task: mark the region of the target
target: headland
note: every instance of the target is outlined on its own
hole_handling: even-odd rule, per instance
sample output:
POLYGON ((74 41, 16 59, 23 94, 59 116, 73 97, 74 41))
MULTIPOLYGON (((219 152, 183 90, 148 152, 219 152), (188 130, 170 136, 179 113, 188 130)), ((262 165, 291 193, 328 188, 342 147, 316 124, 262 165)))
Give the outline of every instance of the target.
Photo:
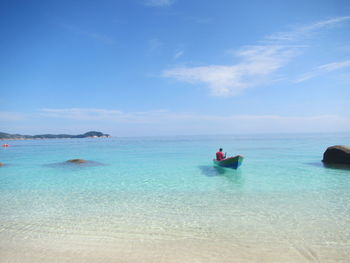
POLYGON ((0 140, 23 140, 42 139, 64 139, 85 138, 107 138, 111 137, 109 134, 105 134, 101 132, 94 131, 90 131, 83 134, 74 135, 64 134, 51 134, 31 135, 12 134, 1 132, 0 133, 0 140))

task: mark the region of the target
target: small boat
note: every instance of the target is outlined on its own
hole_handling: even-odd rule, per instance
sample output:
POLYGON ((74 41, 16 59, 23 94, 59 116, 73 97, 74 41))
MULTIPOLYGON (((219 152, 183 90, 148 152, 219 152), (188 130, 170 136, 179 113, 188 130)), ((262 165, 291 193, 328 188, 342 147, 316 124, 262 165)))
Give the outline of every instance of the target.
POLYGON ((213 160, 214 164, 219 166, 222 167, 237 169, 242 163, 243 161, 243 156, 237 155, 238 156, 230 157, 229 157, 220 161, 219 161, 215 159, 213 160))

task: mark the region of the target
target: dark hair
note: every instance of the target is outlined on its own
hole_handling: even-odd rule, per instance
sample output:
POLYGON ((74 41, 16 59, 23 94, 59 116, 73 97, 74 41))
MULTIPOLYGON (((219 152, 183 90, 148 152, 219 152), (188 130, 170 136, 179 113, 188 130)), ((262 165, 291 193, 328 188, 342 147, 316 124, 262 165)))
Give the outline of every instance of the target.
POLYGON ((224 149, 220 148, 219 151, 222 151, 224 149))

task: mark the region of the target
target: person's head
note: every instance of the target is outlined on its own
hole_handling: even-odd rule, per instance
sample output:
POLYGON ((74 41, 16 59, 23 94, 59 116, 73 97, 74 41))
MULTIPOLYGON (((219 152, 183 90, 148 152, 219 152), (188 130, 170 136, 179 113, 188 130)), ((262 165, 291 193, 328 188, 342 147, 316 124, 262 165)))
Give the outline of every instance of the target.
POLYGON ((218 150, 221 152, 224 150, 221 148, 218 150))

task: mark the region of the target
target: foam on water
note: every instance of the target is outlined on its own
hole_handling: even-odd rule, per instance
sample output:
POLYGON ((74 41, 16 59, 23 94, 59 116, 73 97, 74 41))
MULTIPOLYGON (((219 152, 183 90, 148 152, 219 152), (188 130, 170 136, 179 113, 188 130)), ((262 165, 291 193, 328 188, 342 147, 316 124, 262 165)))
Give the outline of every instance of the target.
POLYGON ((217 136, 93 139, 14 141, 9 143, 13 146, 1 150, 0 161, 7 164, 0 171, 0 257, 10 262, 115 262, 116 258, 129 262, 255 262, 299 262, 304 261, 345 262, 350 260, 350 170, 325 168, 320 161, 323 153, 328 146, 336 144, 350 144, 350 136, 342 134, 330 135, 309 135, 237 136, 217 136), (211 160, 220 146, 231 155, 240 154, 245 157, 242 167, 236 171, 213 167, 211 160), (66 165, 65 160, 77 158, 91 160, 89 165, 66 165))

